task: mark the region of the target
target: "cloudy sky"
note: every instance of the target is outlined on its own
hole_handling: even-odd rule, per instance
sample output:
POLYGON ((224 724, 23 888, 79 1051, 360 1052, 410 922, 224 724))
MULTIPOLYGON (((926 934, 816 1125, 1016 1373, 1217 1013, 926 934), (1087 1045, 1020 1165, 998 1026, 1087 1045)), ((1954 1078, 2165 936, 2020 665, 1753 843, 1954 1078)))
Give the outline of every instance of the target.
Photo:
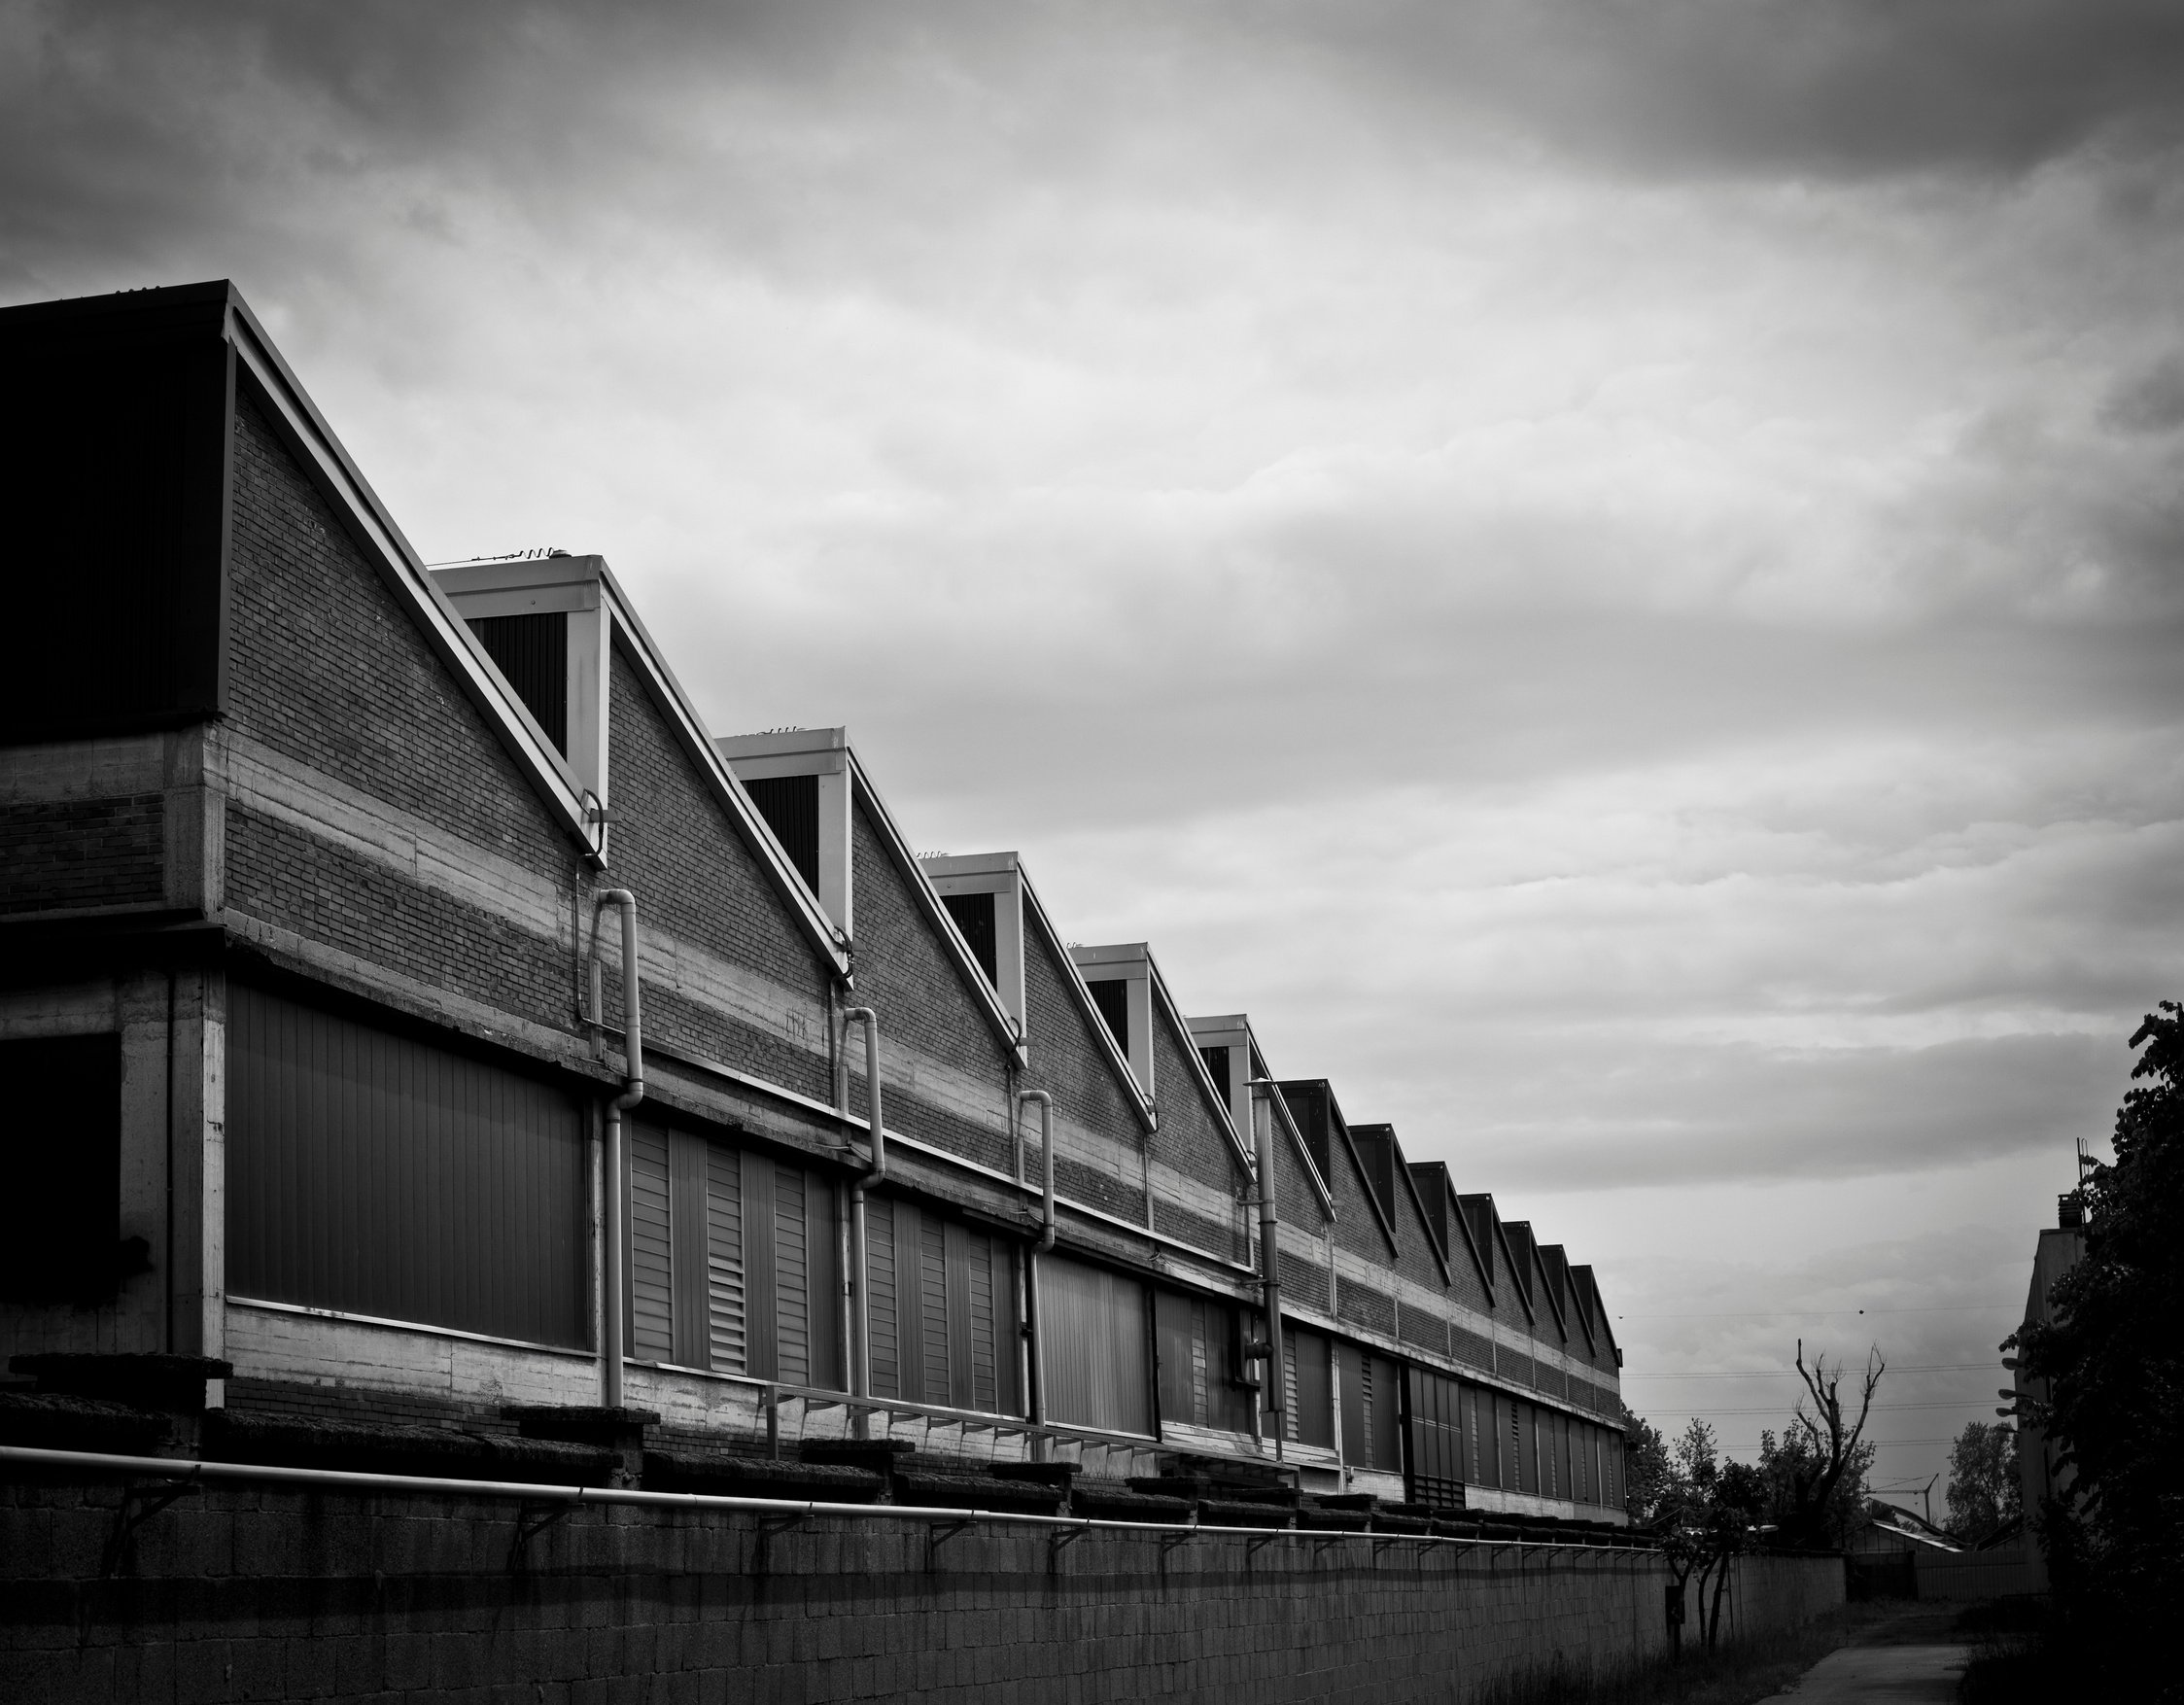
POLYGON ((0 300, 232 276, 429 560, 551 545, 607 554, 718 731, 847 721, 921 848, 1021 848, 1066 929, 1083 941, 1150 938, 1187 1006, 1251 1012, 1280 1072, 1333 1076, 1343 1100, 1601 1270, 1640 1407, 1671 1428, 1701 1409, 1741 1447, 1786 1409, 1793 1340, 1890 1356, 1883 1476, 1923 1479, 1962 1420, 1992 1414, 1993 1365, 2078 1137, 2106 1134, 2141 1012, 2184 991, 2184 12, 2120 0, 1552 0, 717 6, 0 4, 0 300))

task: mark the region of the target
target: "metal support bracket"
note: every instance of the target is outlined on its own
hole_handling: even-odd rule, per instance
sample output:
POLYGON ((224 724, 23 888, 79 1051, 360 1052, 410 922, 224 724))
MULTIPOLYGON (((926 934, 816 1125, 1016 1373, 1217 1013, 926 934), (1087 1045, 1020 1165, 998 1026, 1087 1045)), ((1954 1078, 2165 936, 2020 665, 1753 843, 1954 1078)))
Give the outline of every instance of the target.
POLYGON ((573 1503, 542 1504, 528 1502, 519 1506, 507 1561, 509 1573, 520 1573, 528 1564, 528 1551, 531 1541, 545 1529, 566 1518, 575 1507, 573 1503))
POLYGON ((974 1525, 973 1519, 965 1518, 957 1520, 934 1521, 929 1528, 929 1544, 935 1548, 974 1525))
POLYGON ((756 1524, 760 1534, 769 1535, 784 1532, 801 1525, 806 1519, 806 1513, 800 1512, 779 1515, 762 1516, 756 1524))
POLYGON ((194 1482, 164 1481, 151 1486, 128 1485, 124 1487, 111 1535, 102 1559, 101 1576, 109 1579, 118 1572, 134 1532, 146 1521, 164 1511, 183 1497, 195 1494, 199 1488, 194 1482))

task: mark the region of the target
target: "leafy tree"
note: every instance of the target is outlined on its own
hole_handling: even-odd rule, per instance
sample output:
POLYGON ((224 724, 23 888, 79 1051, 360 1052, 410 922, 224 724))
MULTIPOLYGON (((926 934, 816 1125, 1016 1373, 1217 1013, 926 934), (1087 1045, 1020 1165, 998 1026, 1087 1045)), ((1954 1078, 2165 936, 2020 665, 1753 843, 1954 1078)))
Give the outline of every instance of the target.
POLYGON ((1673 1476, 1668 1447, 1659 1430, 1623 1405, 1622 1420, 1627 1448, 1626 1469, 1626 1510, 1634 1525, 1649 1524, 1669 1489, 1673 1476))
POLYGON ((2086 1213, 2085 1256, 2052 1292, 2053 1322, 2029 1325, 2004 1347, 2019 1347, 2024 1370, 2050 1382, 2047 1405, 2027 1404, 2023 1418, 2042 1423, 2062 1447, 2059 1460, 2074 1477, 2063 1499, 2040 1516, 2057 1591, 2071 1615, 2105 1631, 2088 1639, 2089 1648, 2123 1660, 2133 1642, 2184 1624, 2184 1572, 2177 1540, 2184 1523, 2184 1341, 2177 1329, 2184 1316, 2184 1008, 2165 1000, 2131 1038, 2143 1051, 2116 1122, 2114 1164, 2095 1166, 2082 1188, 2086 1213))
POLYGON ((1752 1465, 1720 1461, 1713 1429, 1703 1419, 1693 1418, 1677 1444, 1654 1523, 1678 1590, 1696 1576, 1695 1599, 1701 1635, 1707 1651, 1716 1650, 1724 1596, 1735 1557, 1753 1547, 1762 1524, 1768 1488, 1752 1465))
POLYGON ((2014 1429, 2006 1422, 1967 1422, 1950 1451, 1946 1530, 1967 1544, 1984 1540, 2022 1514, 2022 1488, 2014 1429))
POLYGON ((1846 1548, 1865 1518, 1869 1498, 1866 1482, 1877 1451, 1872 1444, 1859 1439, 1848 1448, 1845 1467, 1812 1517, 1801 1517, 1800 1487, 1817 1486, 1828 1474, 1823 1455, 1809 1432, 1794 1425, 1780 1436, 1762 1430, 1758 1471, 1767 1488, 1767 1511, 1784 1543, 1826 1548, 1846 1548))

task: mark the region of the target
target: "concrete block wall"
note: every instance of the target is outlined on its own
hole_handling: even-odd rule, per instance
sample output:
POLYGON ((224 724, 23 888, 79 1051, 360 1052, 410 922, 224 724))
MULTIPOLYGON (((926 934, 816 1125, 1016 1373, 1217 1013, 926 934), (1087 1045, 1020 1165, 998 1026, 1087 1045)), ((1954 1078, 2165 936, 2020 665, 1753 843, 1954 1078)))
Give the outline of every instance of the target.
MULTIPOLYGON (((378 1699, 407 1692, 476 1701, 927 1699, 996 1705, 1038 1692, 1056 1704, 1161 1696, 1267 1705, 1282 1701, 1463 1701, 1500 1678, 1551 1665, 1607 1670, 1664 1651, 1663 1568, 1651 1552, 1439 1546, 1095 1532, 1061 1543, 1038 1528, 847 1519, 766 1522, 746 1514, 582 1508, 537 1526, 546 1511, 482 1498, 204 1486, 140 1523, 111 1577, 101 1572, 124 1495, 120 1483, 13 1471, 0 1495, 0 1696, 28 1705, 79 1700, 378 1699)), ((1842 1600, 1838 1559, 1758 1559, 1741 1575, 1740 1634, 1806 1619, 1842 1600)))

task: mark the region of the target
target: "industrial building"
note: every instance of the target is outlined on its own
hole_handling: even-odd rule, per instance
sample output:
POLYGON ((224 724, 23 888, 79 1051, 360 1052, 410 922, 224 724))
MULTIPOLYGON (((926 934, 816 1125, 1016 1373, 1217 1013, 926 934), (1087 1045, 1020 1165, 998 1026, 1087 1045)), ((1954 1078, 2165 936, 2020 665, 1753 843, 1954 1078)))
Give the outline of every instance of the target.
POLYGON ((0 1341, 38 1386, 0 1391, 0 1432, 27 1438, 70 1381, 127 1406, 130 1357, 205 1358, 205 1412, 168 1446, 262 1460, 382 1444, 421 1462, 460 1440, 545 1475, 556 1441, 618 1439, 615 1472, 664 1483, 767 1484, 875 1441, 914 1445, 931 1502, 964 1470, 1068 1464, 1081 1495, 1251 1489, 1291 1509, 1622 1523, 1619 1355, 1594 1272, 1433 1164, 1409 1162, 1392 1126, 1352 1122, 1332 1085, 1266 1059, 1246 1014, 1196 1016, 1148 943, 1069 946, 1019 852, 919 858, 845 728, 715 735, 603 558, 554 554, 428 571, 232 286, 220 282, 0 311, 0 354, 16 383, 7 461, 23 484, 18 661, 0 684, 0 1045, 12 1071, 0 1341))

